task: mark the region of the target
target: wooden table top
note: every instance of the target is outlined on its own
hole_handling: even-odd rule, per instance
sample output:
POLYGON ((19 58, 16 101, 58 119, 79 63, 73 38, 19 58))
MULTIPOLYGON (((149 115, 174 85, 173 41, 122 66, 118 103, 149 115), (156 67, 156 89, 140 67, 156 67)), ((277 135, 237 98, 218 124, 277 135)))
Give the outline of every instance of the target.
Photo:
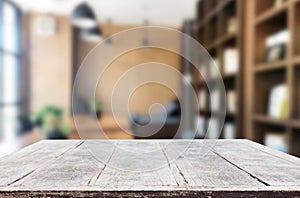
POLYGON ((281 197, 300 196, 300 159, 274 150, 247 140, 195 140, 191 141, 185 140, 117 140, 113 141, 93 140, 71 140, 59 141, 43 140, 18 152, 0 159, 0 197, 21 196, 36 196, 99 197, 134 196, 139 197, 144 196, 155 197, 170 196, 174 197, 225 196, 231 197, 254 196, 268 197, 272 195, 281 197))

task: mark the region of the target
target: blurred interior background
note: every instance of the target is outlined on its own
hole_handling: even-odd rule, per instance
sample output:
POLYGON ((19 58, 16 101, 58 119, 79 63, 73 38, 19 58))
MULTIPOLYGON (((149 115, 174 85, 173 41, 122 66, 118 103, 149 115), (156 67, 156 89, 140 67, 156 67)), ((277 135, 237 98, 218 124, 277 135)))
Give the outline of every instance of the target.
MULTIPOLYGON (((299 103, 300 91, 299 70, 300 60, 300 25, 298 21, 300 10, 300 0, 177 0, 42 0, 0 0, 0 156, 13 152, 23 147, 43 139, 79 139, 80 137, 75 126, 72 113, 78 115, 80 127, 85 139, 100 138, 97 134, 99 121, 108 139, 143 139, 144 127, 149 121, 148 111, 152 104, 159 103, 165 106, 167 118, 162 128, 156 133, 146 138, 153 139, 168 139, 173 138, 181 119, 185 122, 182 135, 176 138, 193 138, 224 139, 247 138, 287 153, 300 156, 300 107, 299 103), (134 50, 124 54, 113 61, 102 77, 97 88, 95 100, 89 101, 78 97, 75 102, 76 112, 71 109, 73 84, 78 70, 85 57, 98 43, 114 34, 131 28, 151 25, 167 27, 186 33, 198 41, 206 48, 213 60, 201 65, 201 76, 191 64, 179 55, 169 51, 153 48, 134 50), (127 80, 122 86, 126 87, 147 76, 163 75, 171 81, 177 92, 182 94, 179 99, 168 87, 153 83, 142 86, 134 92, 129 102, 131 116, 122 118, 123 126, 128 126, 129 133, 125 132, 118 124, 111 114, 110 102, 113 88, 122 75, 136 65, 150 62, 157 62, 169 65, 186 76, 191 82, 198 97, 198 106, 193 103, 189 92, 180 78, 174 75, 160 74, 150 67, 147 71, 127 80), (217 89, 209 91, 207 85, 214 84, 218 73, 212 69, 214 64, 218 66, 225 86, 226 96, 222 95, 217 89), (223 106, 227 107, 224 126, 218 112, 223 106), (194 136, 183 135, 188 130, 196 131, 194 136), (182 105, 186 107, 187 111, 181 112, 182 105), (206 133, 210 121, 210 131, 206 133)), ((167 40, 161 35, 162 42, 172 42, 177 44, 183 52, 193 56, 193 51, 189 48, 189 44, 181 40, 167 40)), ((118 47, 109 38, 104 44, 111 50, 118 47)), ((140 46, 150 45, 146 32, 140 46)), ((158 118, 147 130, 159 125, 160 112, 156 112, 158 118)), ((202 57, 192 57, 198 60, 202 57)))

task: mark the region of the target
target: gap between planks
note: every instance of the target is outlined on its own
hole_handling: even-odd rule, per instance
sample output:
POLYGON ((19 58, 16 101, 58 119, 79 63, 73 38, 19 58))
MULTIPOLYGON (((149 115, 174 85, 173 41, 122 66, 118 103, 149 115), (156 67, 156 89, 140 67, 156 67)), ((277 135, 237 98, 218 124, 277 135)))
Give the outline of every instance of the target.
POLYGON ((96 184, 97 181, 100 177, 103 172, 107 166, 107 165, 111 160, 113 156, 113 155, 115 152, 119 143, 121 142, 119 140, 116 145, 115 145, 113 150, 110 156, 107 161, 104 165, 104 166, 97 175, 96 177, 94 176, 91 177, 90 180, 89 180, 87 185, 90 185, 88 186, 92 185, 92 186, 96 184))
POLYGON ((266 186, 271 186, 271 185, 261 179, 256 176, 252 174, 246 170, 240 167, 229 160, 227 159, 223 156, 218 153, 216 152, 218 151, 212 150, 212 152, 225 161, 235 167, 249 175, 251 177, 255 179, 259 182, 266 186))
MULTIPOLYGON (((67 149, 67 150, 56 156, 54 157, 56 158, 47 161, 40 166, 31 171, 17 179, 13 181, 6 185, 9 186, 10 186, 26 178, 32 174, 36 171, 42 168, 51 161, 56 160, 60 158, 68 152, 77 148, 81 146, 84 142, 85 141, 80 141, 79 143, 74 146, 71 147, 67 149)), ((33 152, 29 152, 31 153, 35 152, 34 150, 33 152)))
MULTIPOLYGON (((173 172, 171 168, 171 164, 169 158, 167 156, 165 149, 164 149, 162 144, 159 143, 161 149, 163 154, 165 157, 167 161, 169 169, 170 169, 170 173, 171 172, 173 177, 177 184, 177 186, 180 186, 179 182, 178 182, 176 177, 173 172)), ((178 171, 178 172, 182 178, 184 182, 183 186, 184 184, 184 186, 188 186, 189 184, 183 173, 179 167, 176 163, 177 162, 174 162, 175 166, 178 171)))

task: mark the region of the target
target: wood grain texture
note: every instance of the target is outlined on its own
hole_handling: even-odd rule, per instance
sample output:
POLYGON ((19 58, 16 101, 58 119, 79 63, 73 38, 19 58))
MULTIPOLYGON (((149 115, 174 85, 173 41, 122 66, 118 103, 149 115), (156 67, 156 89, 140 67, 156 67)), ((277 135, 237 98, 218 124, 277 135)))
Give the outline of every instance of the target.
POLYGON ((49 196, 56 197, 137 197, 197 197, 201 196, 206 197, 239 197, 243 196, 262 197, 267 197, 271 196, 282 197, 300 196, 300 159, 289 155, 278 152, 247 140, 196 140, 192 141, 184 140, 147 140, 139 140, 105 141, 101 140, 57 141, 46 140, 37 143, 9 156, 0 159, 0 197, 45 197, 49 196))

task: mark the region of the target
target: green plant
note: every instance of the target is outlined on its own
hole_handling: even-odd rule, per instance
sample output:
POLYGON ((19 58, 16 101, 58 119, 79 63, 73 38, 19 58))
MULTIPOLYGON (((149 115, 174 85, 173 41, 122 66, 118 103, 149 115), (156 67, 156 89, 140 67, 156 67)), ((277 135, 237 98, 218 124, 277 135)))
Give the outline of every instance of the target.
POLYGON ((35 114, 34 113, 33 119, 36 124, 36 125, 41 127, 44 134, 47 135, 52 132, 55 131, 60 131, 61 134, 67 137, 69 134, 71 130, 69 126, 67 124, 63 123, 63 111, 61 108, 54 106, 47 106, 45 107, 35 114))

